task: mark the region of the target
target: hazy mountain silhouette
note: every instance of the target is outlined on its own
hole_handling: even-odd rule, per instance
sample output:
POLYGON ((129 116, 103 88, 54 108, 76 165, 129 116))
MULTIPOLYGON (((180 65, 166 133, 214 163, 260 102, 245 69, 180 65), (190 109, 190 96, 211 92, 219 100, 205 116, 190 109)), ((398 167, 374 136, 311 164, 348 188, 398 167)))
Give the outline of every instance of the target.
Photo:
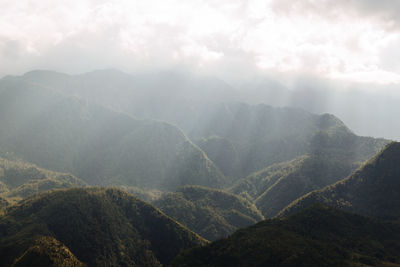
POLYGON ((314 135, 320 131, 340 131, 346 134, 350 131, 340 120, 333 116, 312 114, 301 109, 291 108, 275 108, 263 104, 253 105, 237 102, 243 99, 238 92, 227 84, 217 78, 200 76, 188 73, 164 72, 151 74, 131 75, 115 70, 100 70, 80 75, 69 75, 48 71, 33 71, 21 76, 3 78, 1 84, 21 82, 31 85, 42 86, 70 96, 77 96, 89 102, 94 103, 141 118, 149 118, 163 120, 178 126, 197 144, 203 149, 225 175, 234 179, 241 178, 275 163, 291 160, 308 152, 310 143, 314 135))
POLYGON ((171 189, 188 184, 195 184, 219 187, 223 185, 226 181, 224 177, 211 161, 207 157, 204 152, 191 142, 180 129, 168 123, 135 119, 131 116, 113 111, 77 98, 64 96, 60 93, 48 88, 30 83, 14 81, 0 87, 0 150, 11 152, 26 161, 34 163, 44 168, 65 172, 69 172, 83 179, 90 184, 98 184, 131 185, 150 188, 171 189))

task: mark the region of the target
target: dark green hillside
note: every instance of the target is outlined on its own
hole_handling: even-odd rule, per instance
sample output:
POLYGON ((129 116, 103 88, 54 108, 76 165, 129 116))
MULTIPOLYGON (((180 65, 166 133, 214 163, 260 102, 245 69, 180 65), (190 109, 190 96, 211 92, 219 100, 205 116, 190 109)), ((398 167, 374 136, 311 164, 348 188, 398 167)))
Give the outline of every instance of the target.
POLYGON ((0 214, 2 214, 2 210, 6 207, 10 205, 10 201, 6 198, 2 197, 0 197, 0 214))
POLYGON ((333 159, 329 157, 306 156, 298 160, 297 165, 292 166, 293 171, 283 175, 273 184, 260 195, 256 199, 256 204, 265 216, 269 218, 275 216, 281 210, 294 200, 314 190, 322 188, 339 180, 344 178, 355 169, 358 165, 333 159))
POLYGON ((152 203, 158 207, 169 216, 186 226, 190 229, 209 240, 214 240, 228 235, 239 228, 254 224, 264 218, 254 205, 246 200, 224 191, 204 187, 194 186, 186 186, 173 193, 168 193, 152 203))
POLYGON ((296 171, 301 164, 309 157, 305 156, 302 156, 292 160, 292 161, 274 164, 262 170, 253 173, 247 177, 236 182, 229 190, 231 192, 237 195, 241 195, 243 197, 252 201, 258 198, 261 194, 267 190, 277 182, 281 177, 286 176, 296 171))
POLYGON ((138 120, 126 115, 118 113, 73 97, 69 98, 49 89, 33 83, 16 81, 5 84, 1 82, 0 99, 0 150, 11 152, 26 161, 34 163, 41 167, 58 171, 68 172, 85 179, 89 184, 104 185, 122 185, 164 189, 173 189, 188 184, 195 184, 219 187, 226 183, 224 176, 207 157, 204 152, 195 145, 177 128, 167 123, 145 120, 138 120))
POLYGON ((293 201, 307 193, 319 189, 343 179, 360 166, 361 163, 377 153, 379 150, 388 141, 366 137, 359 137, 347 131, 335 130, 321 131, 316 134, 311 141, 308 153, 291 161, 272 165, 263 170, 256 172, 249 176, 239 181, 229 189, 231 192, 241 195, 246 198, 254 201, 265 217, 269 218, 275 216, 285 207, 293 201))
POLYGON ((280 213, 281 215, 291 213, 309 206, 316 202, 320 202, 347 210, 365 215, 385 218, 390 219, 400 219, 400 143, 394 142, 386 147, 383 151, 363 165, 360 169, 345 179, 325 188, 321 190, 312 192, 297 200, 280 213))
POLYGON ((68 174, 55 172, 43 169, 31 164, 25 163, 21 161, 9 160, 0 157, 0 197, 5 200, 0 202, 0 206, 7 206, 9 202, 13 203, 29 196, 52 189, 61 188, 81 187, 85 187, 86 183, 72 175, 68 174))
POLYGON ((33 244, 33 245, 26 250, 13 264, 13 267, 39 266, 42 267, 68 267, 72 266, 77 267, 82 267, 87 266, 81 262, 72 254, 68 248, 55 239, 51 237, 39 237, 33 244))
MULTIPOLYGON (((24 256, 27 251, 31 254, 38 251, 30 249, 35 245, 36 240, 42 236, 52 237, 67 247, 78 260, 90 266, 162 266, 159 264, 167 264, 180 250, 204 244, 206 241, 163 214, 152 206, 120 190, 114 189, 106 189, 90 188, 88 189, 78 189, 60 190, 41 194, 35 197, 29 198, 21 203, 8 209, 5 215, 0 218, 0 250, 1 266, 8 266, 15 260, 24 256)), ((42 253, 53 254, 51 250, 42 253)))
POLYGON ((121 186, 120 188, 125 191, 133 195, 146 202, 151 202, 157 200, 166 192, 158 190, 157 189, 147 190, 132 186, 121 186))
POLYGON ((202 266, 343 266, 400 266, 400 224, 387 223, 344 212, 323 206, 314 206, 310 208, 286 218, 280 219, 267 220, 250 227, 239 230, 228 238, 216 241, 205 247, 188 250, 178 256, 171 266, 189 267, 202 266))

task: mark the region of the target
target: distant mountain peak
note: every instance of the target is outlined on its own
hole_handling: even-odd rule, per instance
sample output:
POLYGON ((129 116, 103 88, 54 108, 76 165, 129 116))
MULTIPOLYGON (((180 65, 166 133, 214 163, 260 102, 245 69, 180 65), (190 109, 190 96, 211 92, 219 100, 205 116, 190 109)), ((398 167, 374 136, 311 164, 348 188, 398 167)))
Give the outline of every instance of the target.
POLYGON ((55 71, 42 69, 36 69, 38 70, 33 70, 25 73, 21 76, 25 78, 40 77, 53 75, 51 76, 57 76, 61 77, 61 76, 65 77, 70 76, 70 75, 63 73, 55 71))
POLYGON ((101 69, 95 70, 77 75, 75 76, 81 76, 79 77, 86 76, 94 76, 119 77, 131 77, 131 75, 130 74, 125 72, 118 69, 112 68, 104 68, 106 69, 101 69))

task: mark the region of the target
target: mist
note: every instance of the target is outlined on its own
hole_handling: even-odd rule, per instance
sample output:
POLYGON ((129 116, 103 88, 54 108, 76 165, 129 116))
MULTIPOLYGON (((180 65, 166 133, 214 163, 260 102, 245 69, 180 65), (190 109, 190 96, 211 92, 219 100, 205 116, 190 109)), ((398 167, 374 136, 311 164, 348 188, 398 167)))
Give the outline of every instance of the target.
POLYGON ((400 125, 397 118, 400 113, 400 1, 396 0, 108 0, 0 0, 0 266, 145 266, 400 266, 400 125))
POLYGON ((203 91, 200 85, 192 83, 203 99, 218 99, 222 101, 242 101, 254 104, 265 103, 274 106, 287 106, 300 107, 314 113, 331 113, 339 117, 357 134, 398 140, 400 136, 396 120, 399 109, 396 104, 400 96, 399 89, 400 77, 398 45, 400 41, 398 18, 394 15, 393 6, 398 6, 395 1, 383 1, 378 4, 372 1, 335 2, 332 8, 310 1, 192 1, 188 2, 172 1, 147 1, 143 3, 136 1, 81 1, 77 4, 64 1, 17 2, 4 0, 0 15, 0 76, 20 75, 33 70, 42 69, 77 75, 101 69, 117 69, 133 76, 162 73, 176 73, 189 77, 211 77, 219 80, 234 93, 215 96, 210 88, 203 91))

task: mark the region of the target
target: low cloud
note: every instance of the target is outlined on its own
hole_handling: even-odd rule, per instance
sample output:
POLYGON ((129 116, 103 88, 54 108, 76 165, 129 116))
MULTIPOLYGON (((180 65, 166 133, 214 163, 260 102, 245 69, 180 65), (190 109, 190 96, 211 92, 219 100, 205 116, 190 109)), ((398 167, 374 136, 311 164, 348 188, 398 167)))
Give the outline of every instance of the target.
POLYGON ((249 1, 241 0, 186 1, 168 0, 163 1, 97 0, 68 1, 64 0, 20 1, 3 0, 0 16, 0 76, 8 74, 18 74, 34 69, 42 68, 74 73, 89 71, 102 68, 119 68, 128 72, 179 68, 223 77, 227 79, 239 79, 270 72, 309 73, 320 77, 359 81, 379 80, 383 83, 400 82, 400 71, 396 60, 390 57, 386 51, 394 51, 400 39, 399 34, 376 22, 376 17, 389 21, 397 19, 394 15, 399 8, 397 1, 357 1, 331 0, 319 1, 273 0, 269 1, 253 0, 249 1), (343 13, 338 20, 325 19, 343 13))
POLYGON ((400 12, 400 2, 396 0, 329 0, 273 0, 271 5, 274 11, 280 14, 285 14, 290 15, 297 14, 302 16, 311 14, 326 19, 341 19, 344 17, 369 18, 374 18, 387 27, 392 29, 400 27, 400 19, 398 15, 400 12))

